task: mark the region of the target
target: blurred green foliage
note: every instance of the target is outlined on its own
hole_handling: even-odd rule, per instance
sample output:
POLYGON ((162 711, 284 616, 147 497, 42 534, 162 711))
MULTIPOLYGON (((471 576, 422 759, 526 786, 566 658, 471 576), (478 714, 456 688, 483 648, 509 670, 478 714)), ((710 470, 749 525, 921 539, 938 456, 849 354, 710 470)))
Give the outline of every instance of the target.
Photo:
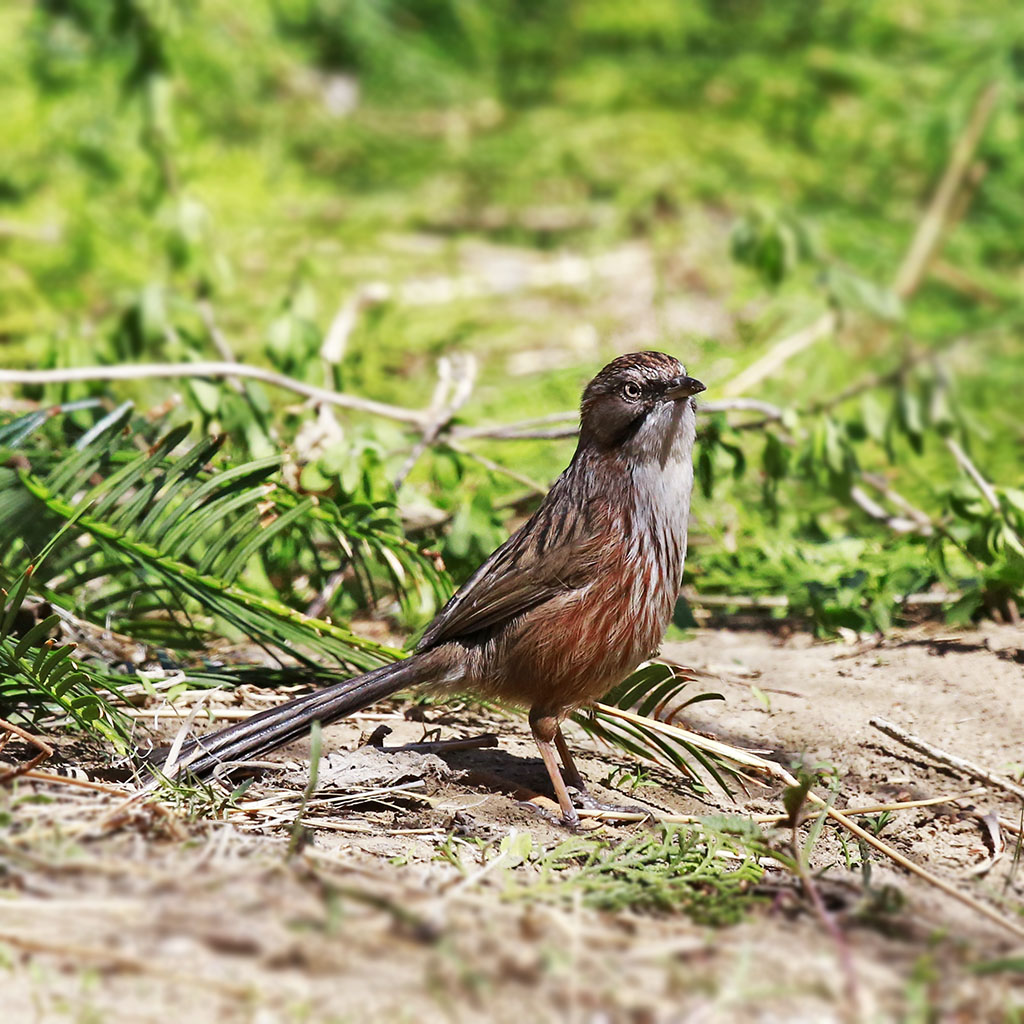
MULTIPOLYGON (((588 374, 622 347, 663 347, 679 353, 709 386, 708 397, 787 333, 834 309, 841 327, 761 382, 755 396, 785 408, 787 417, 750 430, 735 412, 705 420, 690 579, 703 594, 781 595, 821 627, 884 628, 903 613, 898 597, 937 586, 954 614, 1014 615, 1024 581, 1019 381, 1024 215, 1024 8, 1011 0, 910 0, 693 0, 548 0, 253 0, 15 0, 0 8, 0 340, 4 365, 32 367, 216 358, 220 331, 235 355, 314 383, 415 407, 428 404, 434 358, 456 347, 476 351, 483 371, 460 422, 502 422, 572 407, 588 374), (943 239, 942 268, 904 301, 891 288, 898 265, 981 90, 993 82, 1001 92, 943 239), (650 281, 631 280, 632 266, 573 284, 522 286, 521 279, 562 251, 593 261, 640 246, 650 255, 650 281), (849 497, 866 473, 880 477, 929 521, 928 531, 896 531, 849 497), (318 355, 340 308, 371 281, 390 291, 359 307, 339 363, 318 355), (513 284, 453 292, 446 302, 409 297, 408 282, 493 280, 511 252, 513 284), (960 443, 995 487, 993 506, 954 458, 948 441, 960 443)), ((439 532, 410 525, 416 544, 437 544, 456 579, 466 575, 524 509, 522 484, 441 443, 421 457, 398 496, 391 485, 412 438, 387 421, 341 415, 311 444, 309 410, 258 384, 135 382, 20 387, 18 396, 53 404, 98 394, 152 406, 179 390, 185 407, 169 417, 197 419, 207 433, 227 432, 238 461, 283 452, 303 488, 340 503, 390 501, 428 511, 439 532)), ((473 451, 547 482, 569 458, 571 441, 473 442, 473 451)), ((892 518, 906 513, 874 491, 892 518)), ((261 585, 288 575, 282 562, 261 585)))

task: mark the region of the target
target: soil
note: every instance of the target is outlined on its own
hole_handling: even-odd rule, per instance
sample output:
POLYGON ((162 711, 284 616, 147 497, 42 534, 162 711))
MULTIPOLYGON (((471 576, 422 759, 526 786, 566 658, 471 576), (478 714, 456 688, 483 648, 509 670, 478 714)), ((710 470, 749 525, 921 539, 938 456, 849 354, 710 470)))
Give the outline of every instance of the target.
MULTIPOLYGON (((247 812, 209 813, 225 794, 196 792, 169 811, 89 789, 22 779, 7 800, 14 824, 0 849, 0 931, 5 1021, 412 1021, 687 1021, 1012 1021, 1024 1014, 1024 940, 875 853, 866 873, 858 844, 829 825, 813 845, 810 864, 842 939, 833 938, 790 873, 770 866, 738 925, 702 924, 681 913, 597 911, 581 901, 524 897, 514 857, 496 862, 503 839, 528 835, 535 851, 571 838, 546 816, 545 775, 523 718, 458 703, 428 707, 422 722, 406 716, 414 704, 389 703, 324 731, 319 788, 299 807, 308 779, 308 741, 280 753, 285 769, 264 771, 240 800, 247 812), (498 733, 500 745, 459 750, 383 752, 365 742, 381 724, 390 727, 386 747, 498 733), (841 963, 849 955, 856 980, 852 996, 841 963)), ((1024 758, 1024 632, 992 626, 948 636, 928 627, 879 640, 826 643, 759 630, 705 629, 662 652, 697 673, 693 691, 718 691, 725 699, 686 708, 685 725, 791 765, 798 760, 838 778, 840 808, 964 793, 977 783, 886 736, 868 723, 876 715, 991 771, 1019 779, 1024 758)), ((1006 850, 994 864, 985 815, 1020 822, 1021 802, 991 786, 968 801, 896 812, 882 827, 884 841, 1024 929, 1024 873, 1018 868, 1013 831, 1002 829, 1006 850)), ((593 793, 599 800, 675 813, 771 813, 780 809, 780 791, 752 786, 732 799, 716 790, 702 794, 665 768, 634 773, 627 754, 602 747, 573 727, 569 737, 593 793)), ((626 839, 651 825, 632 822, 582 833, 626 839)), ((213 697, 215 709, 255 703, 265 690, 213 697)), ((84 763, 81 751, 64 750, 68 762, 84 763)), ((790 831, 770 833, 780 850, 790 831)))

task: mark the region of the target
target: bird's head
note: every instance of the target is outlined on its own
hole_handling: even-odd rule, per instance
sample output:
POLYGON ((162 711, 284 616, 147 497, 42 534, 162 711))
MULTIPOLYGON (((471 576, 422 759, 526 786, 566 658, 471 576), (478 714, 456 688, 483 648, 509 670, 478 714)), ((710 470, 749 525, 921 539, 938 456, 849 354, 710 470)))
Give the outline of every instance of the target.
POLYGON ((621 355, 603 368, 584 390, 581 407, 581 442, 604 450, 621 449, 639 457, 650 455, 665 460, 668 446, 680 439, 693 447, 695 412, 692 397, 706 389, 704 384, 686 374, 685 367, 675 358, 665 353, 646 351, 621 355))

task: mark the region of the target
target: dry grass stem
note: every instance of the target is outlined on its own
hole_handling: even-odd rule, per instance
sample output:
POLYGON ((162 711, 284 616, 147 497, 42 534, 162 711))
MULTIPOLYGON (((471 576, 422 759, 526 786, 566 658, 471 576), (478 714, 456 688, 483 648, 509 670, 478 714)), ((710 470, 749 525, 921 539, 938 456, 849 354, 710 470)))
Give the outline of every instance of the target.
MULTIPOLYGON (((997 911, 947 882, 905 857, 886 843, 858 825, 845 814, 832 807, 828 807, 822 799, 812 792, 808 798, 824 809, 828 816, 888 858, 929 884, 967 906, 982 916, 1006 929, 1019 938, 1024 939, 1024 926, 1005 917, 997 911)), ((794 778, 791 784, 797 784, 794 778)))
MULTIPOLYGON (((895 278, 894 291, 904 299, 917 290, 938 250, 943 236, 952 218, 955 200, 965 180, 975 153, 994 110, 1000 89, 999 82, 990 82, 980 93, 964 128, 955 143, 947 166, 927 210, 919 223, 913 239, 895 278)), ((957 213, 962 216, 964 209, 957 209, 957 213)))
MULTIPOLYGON (((589 808, 579 808, 579 816, 593 819, 620 822, 638 822, 653 820, 668 824, 697 824, 706 816, 690 814, 667 814, 654 811, 641 811, 589 808)), ((856 808, 844 808, 844 813, 851 815, 875 814, 908 810, 954 803, 959 800, 977 798, 989 792, 983 788, 977 788, 961 793, 910 801, 882 803, 856 808)), ((784 813, 751 814, 749 819, 759 824, 777 824, 789 820, 789 815, 784 813)), ((823 811, 819 810, 808 816, 807 821, 818 817, 823 811)))
MULTIPOLYGON (((144 720, 157 720, 168 717, 184 718, 175 704, 165 703, 155 708, 137 708, 119 709, 120 713, 129 718, 144 720)), ((210 721, 222 720, 231 721, 248 719, 263 710, 262 708, 210 707, 205 710, 204 717, 210 721)))
POLYGON ((719 389, 723 395, 734 397, 754 388, 766 379, 777 375, 786 362, 824 338, 834 333, 839 325, 839 315, 831 309, 821 315, 810 324, 775 343, 768 352, 719 389))
POLYGON ((594 707, 609 717, 617 718, 690 744, 706 752, 768 776, 775 776, 779 766, 757 755, 741 749, 661 721, 601 703, 595 703, 594 707))

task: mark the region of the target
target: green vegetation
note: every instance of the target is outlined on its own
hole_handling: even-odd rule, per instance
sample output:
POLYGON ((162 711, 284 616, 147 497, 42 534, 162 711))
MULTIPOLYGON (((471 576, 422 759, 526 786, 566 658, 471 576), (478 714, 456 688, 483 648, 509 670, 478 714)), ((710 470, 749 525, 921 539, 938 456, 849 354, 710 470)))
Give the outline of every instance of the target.
MULTIPOLYGON (((707 386, 684 596, 673 629, 719 614, 786 618, 822 635, 884 630, 930 615, 953 622, 1018 620, 1024 602, 1024 5, 1019 0, 10 0, 0 5, 0 743, 15 766, 0 796, 5 854, 43 842, 94 842, 77 803, 47 821, 23 814, 30 801, 53 799, 14 776, 36 752, 19 728, 82 733, 104 751, 90 763, 134 749, 151 708, 128 706, 188 689, 321 682, 399 655, 394 636, 414 638, 453 588, 528 514, 572 452, 573 417, 581 386, 610 356, 642 347, 676 352, 707 386), (24 380, 34 370, 97 367, 122 379, 24 380), (198 372, 189 363, 236 360, 237 373, 198 372), (293 390, 241 372, 262 369, 291 379, 293 390), (320 402, 309 389, 333 391, 339 403, 320 402)), ((398 785, 343 841, 366 829, 408 891, 321 882, 333 930, 341 897, 384 909, 406 927, 423 895, 546 902, 552 916, 629 911, 620 937, 630 963, 639 921, 681 911, 715 926, 735 922, 777 881, 765 853, 797 878, 827 932, 822 858, 861 869, 865 919, 896 907, 893 886, 872 882, 871 837, 835 840, 823 815, 801 820, 822 777, 804 774, 783 796, 791 821, 765 829, 724 815, 686 825, 538 840, 485 811, 452 815, 423 788, 421 807, 398 785), (401 865, 436 855, 447 873, 436 891, 401 865)), ((720 696, 692 688, 693 679, 651 665, 606 697, 611 710, 576 715, 576 723, 649 765, 607 779, 637 799, 656 781, 653 759, 708 806, 718 791, 743 790, 743 768, 690 742, 695 734, 657 732, 625 714, 656 715, 720 696)), ((99 824, 173 837, 175 864, 243 801, 216 783, 168 782, 153 792, 166 817, 128 820, 128 800, 99 824)), ((291 801, 286 784, 227 821, 249 850, 287 844, 290 871, 312 884, 304 817, 317 798, 318 741, 302 799, 291 801)), ((931 1018, 935 977, 956 979, 930 945, 904 1001, 915 1019, 931 1018)), ((61 892, 38 857, 39 885, 0 867, 18 895, 61 892)), ((289 901, 275 869, 262 903, 274 914, 289 901)), ((1020 971, 1019 957, 978 962, 979 974, 1020 971)), ((767 714, 788 691, 748 684, 767 714)), ((98 948, 105 936, 88 909, 81 932, 98 948)), ((472 939, 505 982, 511 963, 472 939)), ((373 958, 390 988, 397 963, 410 956, 373 958)), ((460 916, 438 934, 473 936, 460 916)), ((213 871, 219 858, 204 850, 194 874, 213 871)), ((111 960, 111 975, 136 971, 135 960, 111 960)), ((161 966, 168 936, 152 914, 161 966)), ((869 833, 895 832, 881 809, 869 833)), ((193 944, 204 958, 217 955, 205 936, 193 944)))
MULTIPOLYGON (((923 593, 949 617, 1017 617, 1024 582, 1024 492, 1018 455, 1024 152, 1020 121, 1024 17, 1017 4, 922 0, 912 3, 578 3, 272 0, 238 6, 218 0, 51 0, 8 4, 0 14, 0 93, 6 132, 0 159, 0 340, 9 369, 237 359, 316 385, 417 410, 429 405, 436 359, 464 351, 476 355, 481 373, 452 420, 457 428, 572 410, 584 379, 617 349, 656 346, 678 352, 709 386, 709 403, 738 392, 762 405, 717 411, 704 420, 689 583, 699 598, 768 603, 821 629, 882 629, 917 613, 903 598, 923 593), (927 259, 905 258, 937 186, 961 154, 950 203, 937 210, 940 244, 927 259), (821 325, 812 343, 753 376, 756 362, 806 325, 821 325)), ((418 429, 390 418, 325 407, 319 418, 288 393, 249 379, 139 379, 11 386, 8 419, 57 405, 65 412, 5 440, 3 574, 13 581, 57 530, 73 524, 32 585, 70 613, 186 654, 218 635, 248 635, 315 660, 362 665, 374 654, 341 624, 367 608, 411 631, 424 624, 449 586, 435 566, 438 553, 456 582, 469 572, 534 500, 523 480, 549 481, 569 456, 571 440, 458 438, 446 427, 410 462, 418 429), (335 624, 312 639, 296 615, 312 607, 335 624)))
POLYGON ((27 706, 38 712, 55 710, 60 717, 80 728, 90 728, 118 746, 123 746, 127 735, 116 709, 102 694, 103 685, 85 672, 71 656, 75 644, 56 644, 49 635, 59 623, 59 616, 52 614, 33 622, 29 615, 19 629, 18 619, 23 613, 22 602, 28 591, 32 573, 29 568, 13 582, 10 594, 0 604, 0 700, 4 705, 27 706))
POLYGON ((683 910, 699 921, 721 925, 737 921, 751 901, 753 886, 759 881, 763 872, 747 848, 708 827, 690 828, 664 825, 626 841, 610 845, 604 841, 574 839, 547 853, 541 860, 542 880, 529 890, 532 896, 571 898, 574 892, 580 892, 585 903, 598 909, 612 911, 628 908, 666 912, 683 910))
MULTIPOLYGON (((643 912, 666 913, 683 911, 703 923, 722 925, 737 922, 754 901, 754 888, 764 874, 752 850, 766 855, 768 845, 739 819, 731 823, 743 831, 749 849, 711 822, 692 827, 662 824, 616 843, 603 838, 574 837, 549 849, 537 846, 529 833, 511 832, 477 872, 493 875, 506 898, 538 900, 571 904, 577 897, 586 905, 602 911, 633 910, 643 912)), ((472 878, 474 873, 463 861, 462 850, 481 845, 450 840, 439 852, 439 859, 449 861, 472 878)), ((482 847, 477 852, 482 859, 488 851, 482 847)))

